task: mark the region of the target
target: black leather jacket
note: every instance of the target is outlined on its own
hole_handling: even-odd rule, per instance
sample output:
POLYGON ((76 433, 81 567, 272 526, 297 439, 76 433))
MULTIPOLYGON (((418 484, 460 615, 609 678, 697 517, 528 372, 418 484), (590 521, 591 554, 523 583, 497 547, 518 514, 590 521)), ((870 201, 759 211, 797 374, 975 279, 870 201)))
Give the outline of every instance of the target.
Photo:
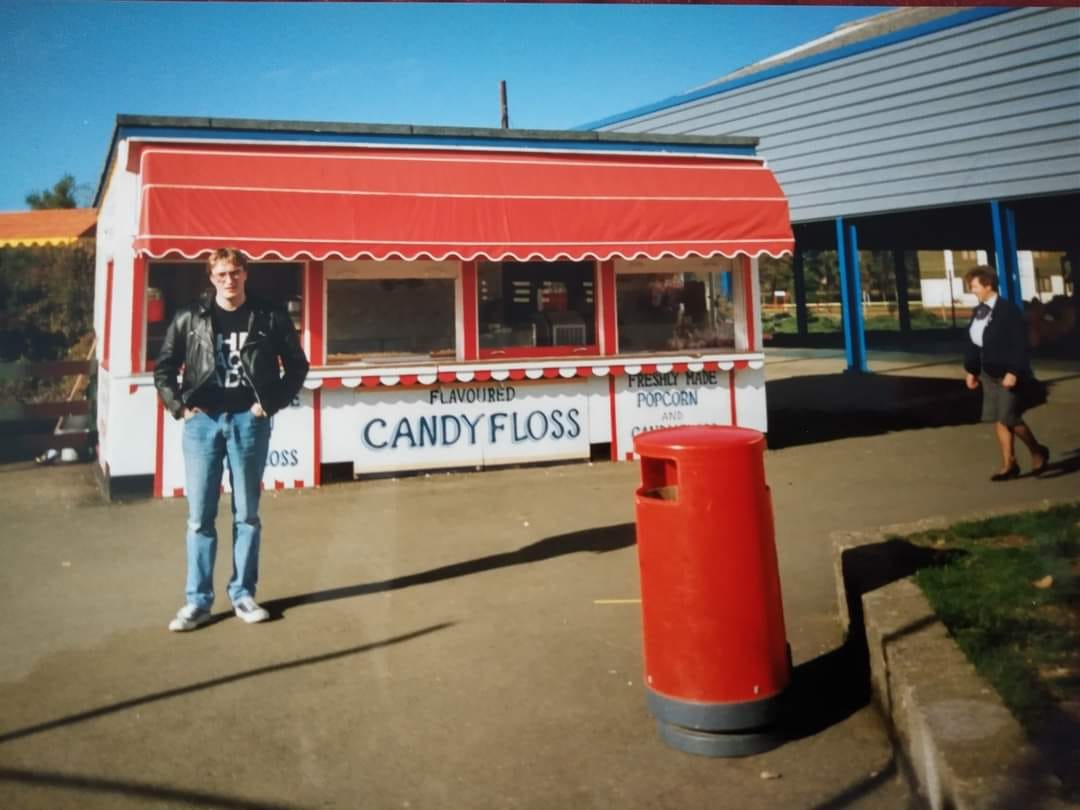
MULTIPOLYGON (((251 312, 247 337, 240 353, 242 369, 264 411, 270 415, 287 406, 300 389, 309 369, 309 365, 292 322, 284 310, 265 301, 248 296, 251 312), (279 369, 279 357, 284 374, 279 369)), ((177 419, 182 418, 184 409, 194 394, 212 378, 215 372, 215 352, 211 314, 213 294, 208 292, 197 302, 178 311, 167 330, 154 372, 155 385, 166 408, 177 419), (178 386, 177 379, 182 367, 183 381, 178 386)))

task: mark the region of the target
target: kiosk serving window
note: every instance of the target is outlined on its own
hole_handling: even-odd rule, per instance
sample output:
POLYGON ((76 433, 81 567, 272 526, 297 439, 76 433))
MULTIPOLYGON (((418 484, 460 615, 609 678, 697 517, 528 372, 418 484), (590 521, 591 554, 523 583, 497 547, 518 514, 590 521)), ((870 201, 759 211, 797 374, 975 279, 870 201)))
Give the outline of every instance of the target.
POLYGON ((455 288, 458 266, 457 262, 329 261, 325 263, 327 283, 327 362, 332 363, 357 362, 405 362, 454 357, 456 352, 455 305, 455 288))
MULTIPOLYGON (((197 300, 204 291, 212 290, 205 261, 150 261, 147 274, 147 296, 146 300, 147 330, 146 359, 148 369, 152 367, 161 347, 166 330, 177 310, 197 300)), ((303 264, 294 262, 249 262, 246 289, 248 294, 273 302, 287 309, 298 332, 302 330, 302 292, 303 264)))
POLYGON ((596 353, 595 262, 579 262, 505 262, 480 262, 478 266, 479 344, 481 356, 577 353, 596 353))
POLYGON ((616 263, 616 288, 619 353, 634 353, 662 351, 686 351, 735 347, 735 337, 732 301, 732 261, 720 257, 707 259, 620 261, 616 263))

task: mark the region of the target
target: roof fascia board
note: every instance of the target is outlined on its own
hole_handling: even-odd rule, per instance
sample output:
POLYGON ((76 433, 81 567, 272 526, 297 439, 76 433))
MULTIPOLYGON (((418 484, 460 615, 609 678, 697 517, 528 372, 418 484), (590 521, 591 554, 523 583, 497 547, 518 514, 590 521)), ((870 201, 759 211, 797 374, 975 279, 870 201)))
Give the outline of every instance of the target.
POLYGON ((134 127, 169 128, 288 133, 420 137, 463 139, 491 139, 501 141, 558 141, 587 142, 606 141, 685 144, 730 145, 740 146, 757 145, 757 138, 741 136, 644 134, 640 133, 607 133, 577 130, 507 129, 463 127, 277 120, 118 115, 117 123, 121 128, 134 127))
POLYGON ((157 127, 125 126, 119 128, 117 138, 143 141, 196 142, 224 142, 258 144, 279 143, 321 145, 386 146, 523 151, 528 150, 540 151, 701 155, 740 157, 755 157, 756 139, 742 139, 743 143, 732 143, 730 139, 724 139, 728 143, 718 143, 707 138, 689 142, 607 138, 589 140, 468 137, 464 138, 412 135, 352 134, 289 130, 271 130, 265 131, 186 127, 157 127))
POLYGON ((846 58, 1013 11, 1017 9, 992 7, 972 9, 893 32, 819 53, 742 77, 666 98, 659 101, 574 127, 574 130, 585 131, 595 130, 744 87, 846 58))
POLYGON ((118 120, 114 125, 108 151, 106 155, 105 162, 100 174, 92 206, 100 210, 102 201, 106 190, 115 159, 117 145, 119 140, 120 125, 118 120))

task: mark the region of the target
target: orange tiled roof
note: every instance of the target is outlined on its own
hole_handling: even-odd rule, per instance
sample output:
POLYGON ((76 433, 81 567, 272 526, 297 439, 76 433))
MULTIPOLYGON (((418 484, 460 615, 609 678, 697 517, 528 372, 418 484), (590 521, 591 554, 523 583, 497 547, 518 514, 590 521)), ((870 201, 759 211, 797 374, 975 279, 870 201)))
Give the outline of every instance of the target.
POLYGON ((53 209, 13 212, 0 212, 0 247, 58 245, 71 244, 83 239, 93 238, 96 231, 97 210, 92 208, 53 209))

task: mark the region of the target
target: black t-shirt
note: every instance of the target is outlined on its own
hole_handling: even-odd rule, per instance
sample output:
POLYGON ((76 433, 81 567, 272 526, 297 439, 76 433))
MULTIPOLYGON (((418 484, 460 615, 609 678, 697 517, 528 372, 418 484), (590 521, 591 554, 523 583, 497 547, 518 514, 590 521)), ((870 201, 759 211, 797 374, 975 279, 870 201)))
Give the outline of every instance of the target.
POLYGON ((238 412, 250 409, 255 401, 255 395, 241 366, 240 351, 247 337, 251 311, 251 306, 247 303, 232 311, 222 309, 215 300, 212 306, 212 322, 214 338, 216 363, 215 374, 200 391, 193 404, 204 410, 238 412))

